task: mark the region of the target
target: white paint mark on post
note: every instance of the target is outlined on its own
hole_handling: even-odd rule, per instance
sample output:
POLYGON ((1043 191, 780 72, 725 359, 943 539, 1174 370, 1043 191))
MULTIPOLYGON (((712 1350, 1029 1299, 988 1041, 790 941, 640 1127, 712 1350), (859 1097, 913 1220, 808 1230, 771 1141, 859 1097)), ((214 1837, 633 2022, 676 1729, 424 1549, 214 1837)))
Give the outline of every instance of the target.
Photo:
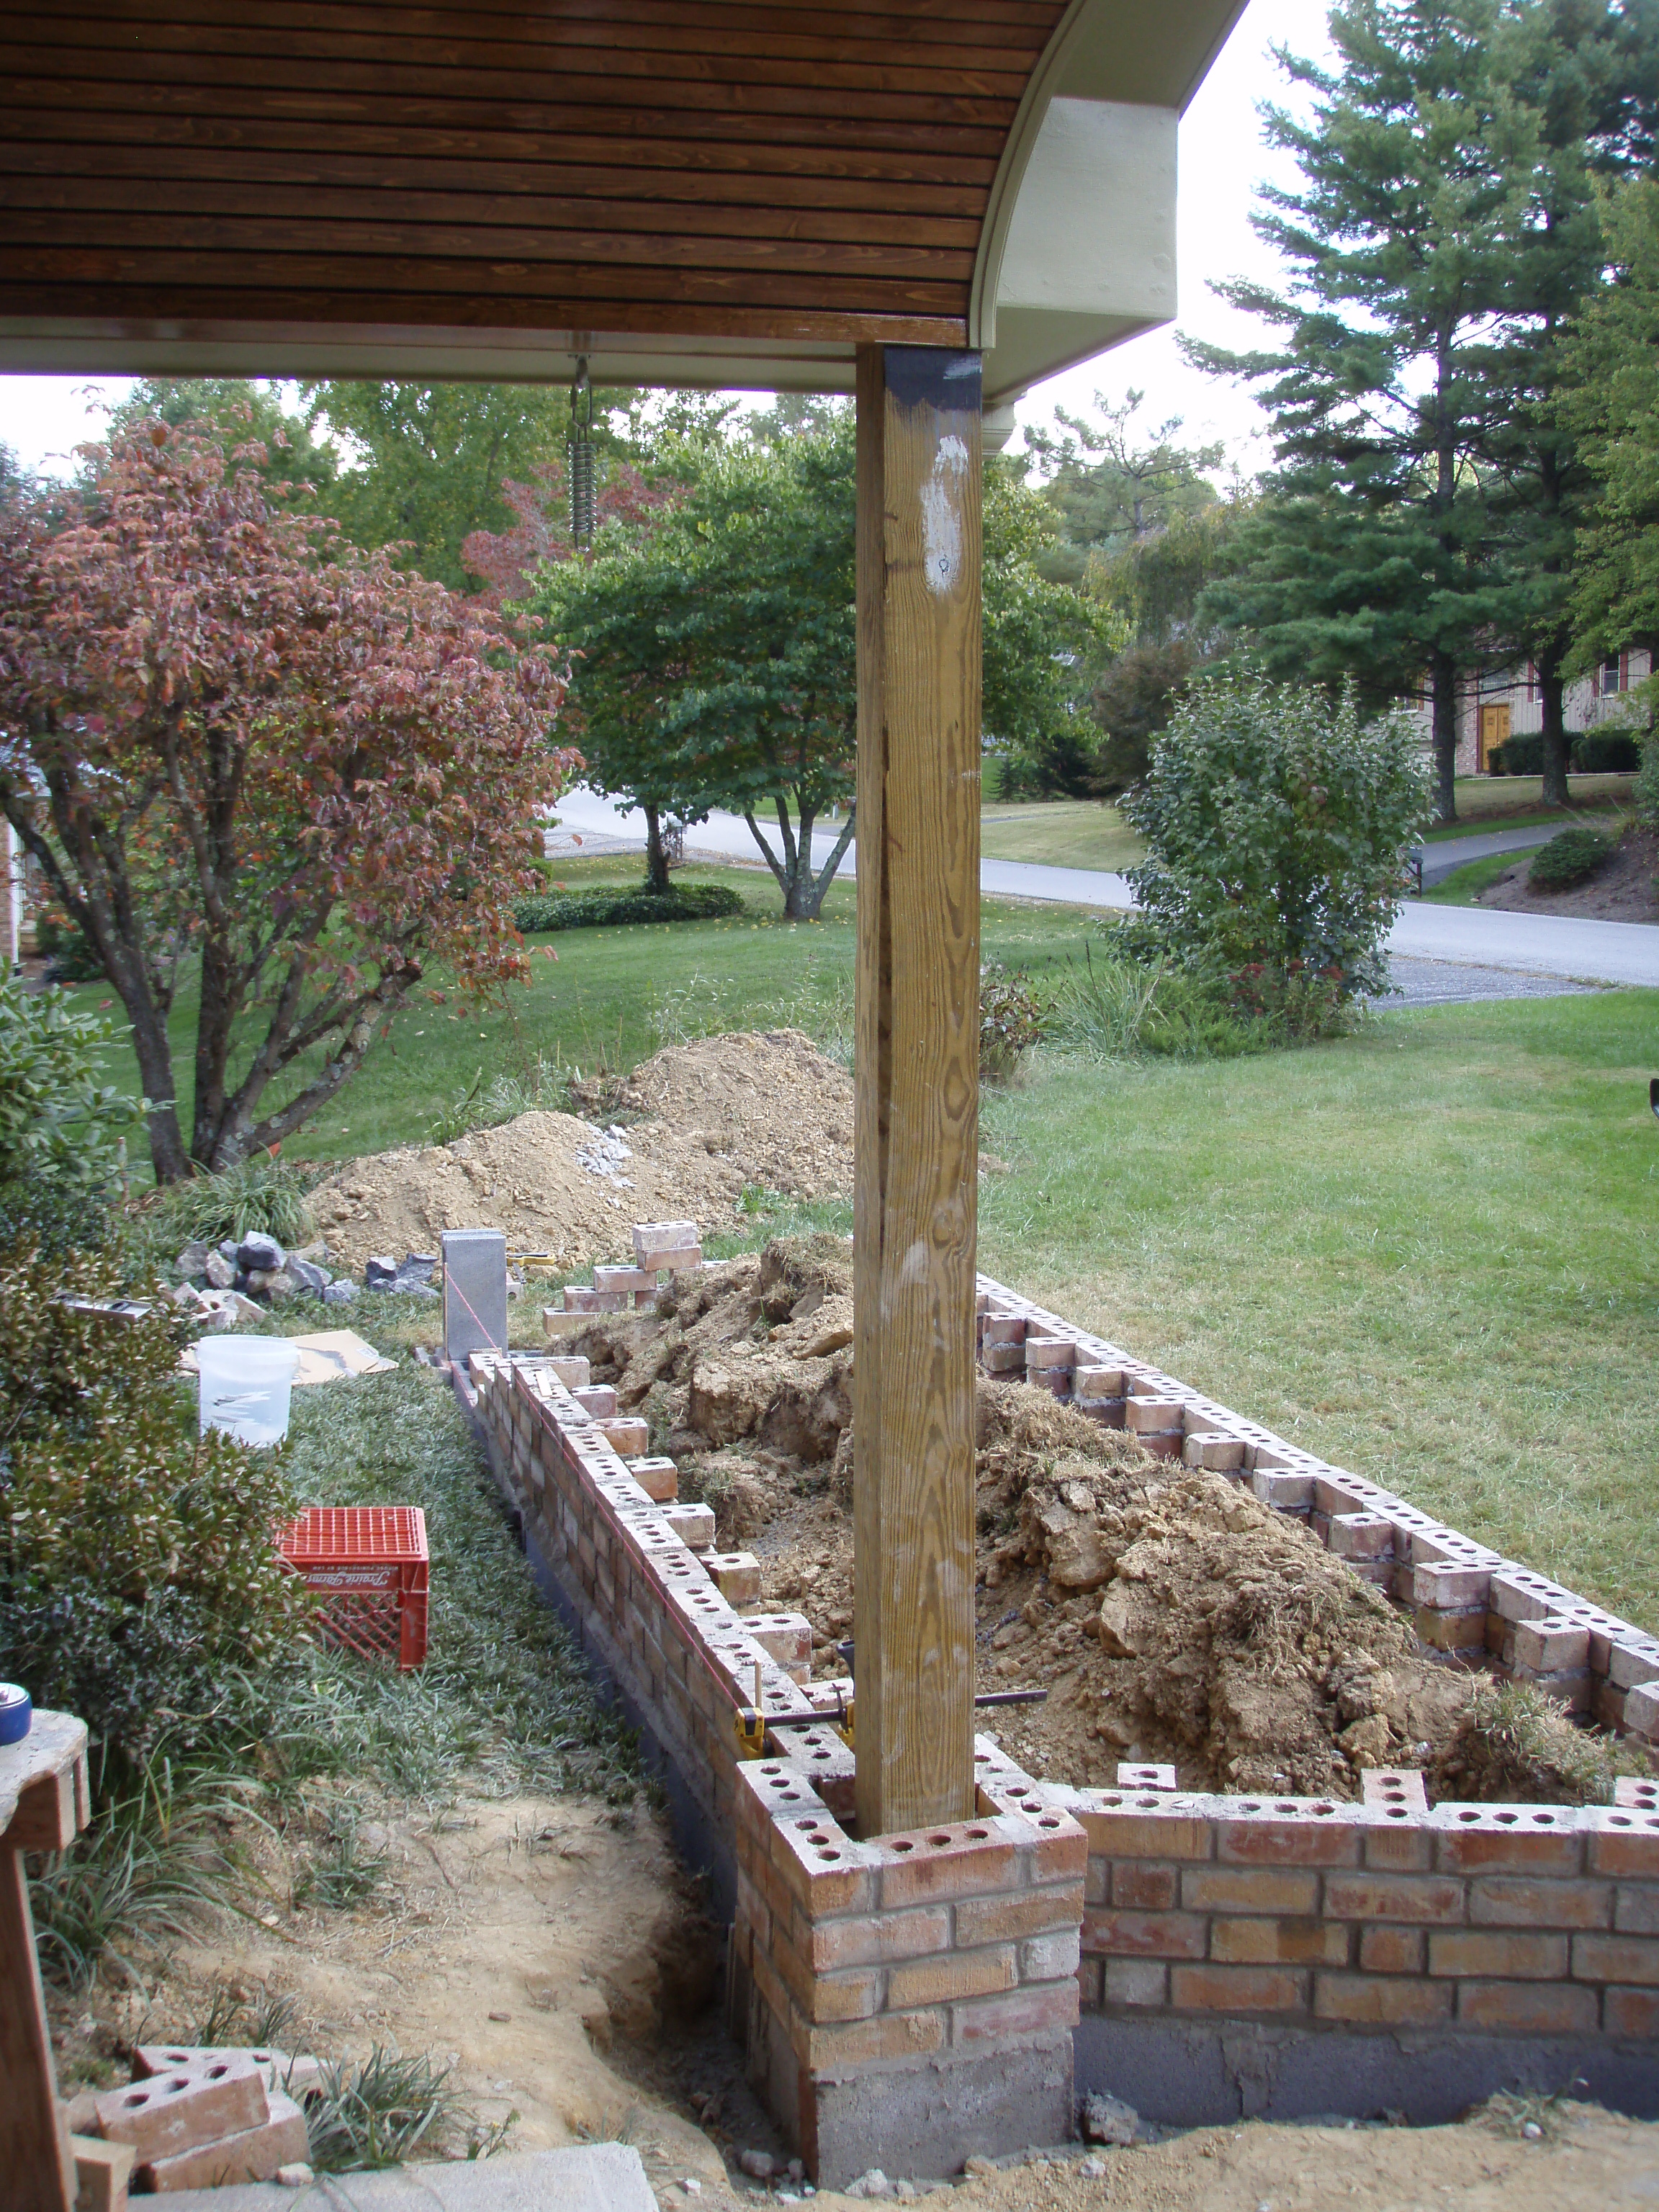
POLYGON ((938 598, 953 593, 960 578, 963 562, 961 490, 969 459, 968 447, 959 436, 950 433, 941 439, 921 495, 924 550, 924 572, 928 588, 938 598))

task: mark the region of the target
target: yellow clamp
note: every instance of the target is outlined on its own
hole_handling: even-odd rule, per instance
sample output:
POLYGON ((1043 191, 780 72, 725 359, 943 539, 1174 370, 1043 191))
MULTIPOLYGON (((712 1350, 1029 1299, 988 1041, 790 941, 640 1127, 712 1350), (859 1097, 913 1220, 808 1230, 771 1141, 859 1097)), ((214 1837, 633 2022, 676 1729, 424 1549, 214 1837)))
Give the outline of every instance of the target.
POLYGON ((851 1698, 846 1700, 836 1725, 836 1730, 849 1750, 855 1750, 854 1737, 854 1703, 851 1698))
POLYGON ((751 1706, 738 1706, 735 1711, 735 1723, 739 1757, 747 1761, 759 1760, 765 1756, 766 1720, 764 1714, 751 1706))

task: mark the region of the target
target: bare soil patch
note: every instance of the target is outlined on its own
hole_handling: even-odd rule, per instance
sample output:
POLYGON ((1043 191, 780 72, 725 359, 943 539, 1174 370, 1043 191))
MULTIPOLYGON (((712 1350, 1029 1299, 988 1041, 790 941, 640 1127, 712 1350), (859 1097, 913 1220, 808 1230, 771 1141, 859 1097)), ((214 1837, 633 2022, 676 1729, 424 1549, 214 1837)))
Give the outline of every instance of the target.
POLYGON ((1586 883, 1553 894, 1534 891, 1528 885, 1528 872, 1534 854, 1528 852, 1477 896, 1476 903, 1501 909, 1650 923, 1659 922, 1659 837, 1642 829, 1626 830, 1608 864, 1586 883))
POLYGON ((439 1146, 406 1147, 354 1161, 320 1184, 310 1203, 330 1252, 355 1273, 370 1255, 435 1250, 443 1230, 484 1226, 505 1231, 510 1249, 548 1253, 562 1264, 622 1253, 635 1220, 694 1218, 705 1232, 732 1216, 750 1185, 805 1199, 845 1195, 852 1188, 852 1078, 798 1030, 727 1034, 665 1049, 617 1082, 574 1086, 575 1100, 597 1118, 538 1110, 439 1146))
MULTIPOLYGON (((1185 1471, 1028 1385, 981 1380, 977 1387, 978 1688, 1046 1687, 1046 1703, 988 1712, 988 1729, 1035 1776, 1083 1786, 1112 1783, 1118 1761, 1174 1763, 1183 1787, 1357 1797, 1367 1767, 1419 1766, 1437 1795, 1559 1802, 1583 1795, 1583 1737, 1548 1708, 1520 1734, 1488 1743, 1474 1677, 1424 1649, 1404 1615, 1304 1528, 1220 1476, 1185 1471)), ((721 1542, 750 1546, 763 1564, 764 1606, 799 1609, 813 1625, 815 1674, 841 1674, 853 1623, 851 1261, 843 1243, 818 1238, 775 1242, 763 1255, 734 1260, 665 1295, 653 1312, 601 1316, 573 1343, 681 1465, 682 1494, 714 1504, 721 1542)))

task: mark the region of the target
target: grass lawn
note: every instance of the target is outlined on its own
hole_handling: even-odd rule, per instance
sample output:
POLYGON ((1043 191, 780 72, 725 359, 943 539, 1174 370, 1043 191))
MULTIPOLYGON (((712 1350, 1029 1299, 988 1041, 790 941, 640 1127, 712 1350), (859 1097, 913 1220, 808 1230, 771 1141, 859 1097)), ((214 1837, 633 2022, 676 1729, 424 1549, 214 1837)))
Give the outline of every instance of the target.
POLYGON ((1474 904, 1478 895, 1517 863, 1530 856, 1524 851, 1487 855, 1463 865, 1439 884, 1425 890, 1422 902, 1465 906, 1474 904))
POLYGON ((1559 820, 1565 823, 1590 810, 1629 805, 1635 779, 1632 773, 1572 774, 1569 780, 1570 805, 1566 809, 1542 807, 1540 776, 1457 778, 1455 787, 1457 822, 1436 827, 1425 833, 1430 840, 1453 838, 1491 829, 1520 827, 1559 820))
POLYGON ((1112 804, 1093 800, 1026 802, 987 799, 982 803, 981 848, 987 858, 1115 872, 1137 863, 1145 854, 1142 843, 1112 804))
POLYGON ((986 1094, 983 1141, 1015 1167, 981 1186, 981 1264, 988 1272, 1299 1442, 1651 1628, 1659 1628, 1659 1563, 1650 1538, 1659 1482, 1653 1439, 1659 1425, 1659 1129, 1647 1107, 1647 1078, 1659 1064, 1659 992, 1393 1012, 1349 1041, 1250 1060, 1098 1067, 1050 1058, 1011 1089, 986 1094))
MULTIPOLYGON (((437 1111, 470 1087, 477 1074, 526 1076, 538 1054, 565 1069, 628 1068, 668 1041, 728 1027, 803 1026, 832 1049, 851 1048, 855 890, 851 880, 832 884, 820 923, 786 922, 772 878, 756 871, 695 866, 676 873, 681 882, 726 881, 741 893, 750 910, 742 920, 574 930, 530 939, 532 982, 511 992, 502 1007, 481 1012, 459 1004, 441 979, 394 1018, 390 1040, 376 1045, 362 1073, 335 1103, 284 1147, 292 1158, 327 1160, 423 1140, 437 1111)), ((984 957, 1039 975, 1080 955, 1092 918, 1079 910, 988 901, 981 910, 984 957)), ((574 889, 640 880, 640 860, 626 855, 561 862, 556 882, 574 889)), ((181 991, 172 1024, 174 1070, 184 1097, 189 1097, 196 994, 181 991)), ((110 1055, 107 1079, 137 1096, 137 1070, 125 1046, 110 1055)), ((75 1005, 121 1013, 106 986, 85 986, 69 994, 75 1005)))

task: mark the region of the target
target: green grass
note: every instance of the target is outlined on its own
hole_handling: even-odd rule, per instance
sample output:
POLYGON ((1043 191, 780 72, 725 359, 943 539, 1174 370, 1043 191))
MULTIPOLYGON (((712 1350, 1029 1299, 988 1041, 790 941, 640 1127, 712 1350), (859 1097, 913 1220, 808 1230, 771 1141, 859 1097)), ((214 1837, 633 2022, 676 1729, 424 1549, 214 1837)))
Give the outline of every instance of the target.
POLYGON ((1647 1078, 1659 1065, 1659 993, 1630 993, 1388 1013, 1337 1043, 1227 1063, 1095 1065, 1050 1057, 1011 1090, 985 1095, 982 1142, 1015 1167, 981 1186, 981 1267, 1054 1309, 1292 1438, 1650 1627, 1659 1628, 1659 1560, 1651 1541, 1659 1401, 1659 1129, 1647 1107, 1647 1078))
POLYGON ((1632 773, 1572 774, 1569 779, 1570 804, 1566 809, 1542 807, 1540 776, 1458 778, 1454 785, 1458 821, 1432 829, 1426 834, 1431 839, 1455 837, 1484 830, 1573 819, 1588 809, 1629 805, 1635 779, 1632 773))
POLYGON ((1144 856, 1144 846, 1114 805, 1097 800, 1009 801, 986 799, 981 815, 981 849, 987 858, 1115 872, 1133 865, 1144 856))
MULTIPOLYGON (((389 1040, 376 1043, 363 1069, 338 1098, 284 1146, 285 1157, 326 1161, 422 1141, 437 1117, 477 1075, 530 1078, 538 1057, 567 1069, 627 1069, 667 1042, 723 1028, 800 1025, 831 1045, 851 1042, 855 886, 837 880, 817 923, 785 921, 771 877, 750 871, 688 869, 685 880, 734 883, 750 908, 744 920, 574 930, 528 941, 532 978, 494 1010, 468 1009, 440 979, 394 1018, 389 1040)), ((988 902, 981 908, 984 957, 1040 974, 1080 956, 1091 920, 1075 909, 988 902)), ((575 887, 639 879, 638 859, 624 855, 561 864, 556 881, 575 887)), ((181 993, 171 1027, 175 1073, 183 1096, 189 1097, 196 998, 193 986, 181 993)), ((109 1055, 107 1079, 138 1096, 137 1069, 125 1046, 109 1055)), ((85 985, 67 994, 73 1005, 121 1013, 106 986, 85 985)))
POLYGON ((1463 865, 1441 883, 1425 890, 1423 902, 1464 906, 1476 904, 1480 895, 1516 865, 1529 857, 1525 851, 1488 855, 1463 865))

